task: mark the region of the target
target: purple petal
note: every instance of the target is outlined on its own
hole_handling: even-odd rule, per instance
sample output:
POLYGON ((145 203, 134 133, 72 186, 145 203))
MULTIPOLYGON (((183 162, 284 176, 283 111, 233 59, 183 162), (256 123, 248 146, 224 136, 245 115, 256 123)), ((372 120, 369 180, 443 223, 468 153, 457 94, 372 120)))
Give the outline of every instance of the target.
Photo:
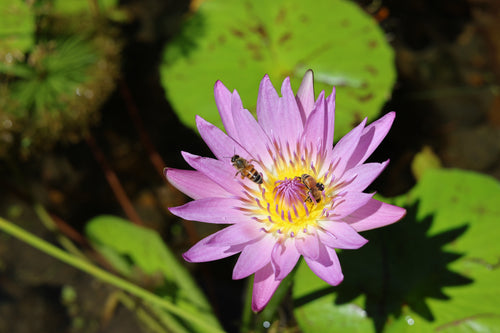
POLYGON ((279 117, 278 121, 274 123, 274 128, 277 134, 275 138, 284 146, 288 143, 293 146, 298 139, 303 130, 303 124, 299 109, 293 92, 290 83, 289 77, 286 77, 282 84, 281 90, 282 98, 279 99, 277 116, 279 117))
POLYGON ((317 261, 309 258, 304 258, 308 265, 315 274, 323 280, 331 285, 335 286, 341 283, 343 279, 343 276, 340 264, 335 250, 323 245, 320 248, 320 255, 317 261))
POLYGON ((266 74, 262 80, 260 84, 256 107, 257 113, 258 122, 269 136, 272 132, 274 127, 276 127, 276 121, 279 119, 275 119, 276 111, 278 109, 278 105, 279 97, 267 74, 266 74))
MULTIPOLYGON (((324 143, 328 132, 327 128, 325 126, 328 119, 325 102, 324 95, 324 91, 322 91, 315 106, 313 111, 309 115, 304 126, 304 130, 302 134, 302 141, 305 143, 306 147, 309 147, 313 149, 313 154, 316 154, 316 149, 325 149, 324 143)), ((331 147, 327 148, 331 150, 331 147)))
POLYGON ((253 289, 252 300, 252 309, 254 312, 258 312, 262 310, 268 303, 274 293, 280 284, 281 280, 276 280, 272 265, 269 263, 261 269, 255 273, 253 289))
POLYGON ((366 193, 354 191, 344 193, 341 198, 335 200, 339 200, 339 202, 335 204, 333 208, 329 213, 330 214, 329 219, 336 221, 342 220, 346 216, 350 214, 369 203, 372 199, 374 193, 366 193))
POLYGON ((334 135, 335 113, 335 104, 336 90, 333 86, 332 93, 326 98, 326 107, 327 113, 325 121, 325 127, 327 131, 326 136, 324 140, 324 148, 330 151, 333 146, 334 135))
POLYGON ((224 86, 222 82, 218 80, 215 84, 214 89, 214 93, 216 105, 219 111, 220 116, 225 129, 229 136, 233 136, 236 132, 234 125, 231 108, 232 102, 232 95, 230 91, 224 86))
POLYGON ((281 280, 285 278, 292 270, 295 266, 297 262, 300 257, 300 255, 296 248, 290 239, 286 239, 285 244, 276 243, 272 251, 271 260, 275 272, 275 276, 276 280, 281 280))
POLYGON ((334 163, 337 163, 337 159, 339 161, 334 171, 335 176, 337 179, 342 176, 345 170, 347 169, 349 161, 355 149, 358 145, 359 141, 367 119, 365 118, 360 124, 349 132, 343 137, 339 141, 334 147, 332 153, 333 158, 335 159, 334 163))
POLYGON ((406 210, 400 207, 384 203, 374 199, 371 199, 368 204, 367 204, 343 219, 343 220, 351 225, 358 232, 377 228, 391 224, 398 221, 406 214, 406 210))
POLYGON ((324 222, 321 229, 319 229, 318 234, 320 241, 325 245, 331 248, 346 249, 357 249, 365 245, 368 241, 360 235, 358 233, 353 227, 346 223, 342 222, 324 222))
POLYGON ((376 149, 380 143, 385 137, 391 127, 395 117, 395 112, 389 112, 381 118, 367 126, 363 131, 357 146, 353 152, 349 162, 347 168, 349 168, 364 162, 372 153, 376 149))
POLYGON ((227 197, 229 193, 202 173, 194 170, 182 170, 169 168, 165 168, 164 172, 167 179, 172 185, 185 194, 194 199, 198 199, 210 197, 227 197))
POLYGON ((296 238, 295 241, 295 245, 299 253, 306 257, 314 260, 318 258, 319 254, 320 248, 319 240, 317 234, 314 232, 313 234, 309 234, 304 237, 296 238))
POLYGON ((190 249, 182 255, 184 259, 189 262, 204 262, 216 260, 228 257, 237 253, 241 251, 241 248, 231 247, 227 246, 223 247, 213 246, 208 245, 212 240, 221 231, 219 231, 203 239, 190 248, 190 249))
POLYGON ((272 159, 267 150, 271 145, 267 136, 262 128, 248 110, 241 108, 233 108, 233 117, 237 133, 238 142, 241 146, 246 148, 248 152, 251 152, 255 159, 259 160, 265 164, 272 164, 272 159))
POLYGON ((369 163, 358 165, 346 171, 342 177, 346 181, 350 183, 341 190, 345 191, 363 191, 376 179, 385 168, 389 162, 388 160, 382 163, 369 163))
POLYGON ((196 115, 196 121, 198 130, 200 134, 203 139, 207 144, 210 149, 219 160, 230 159, 234 155, 236 151, 240 152, 239 155, 243 156, 242 150, 243 152, 244 150, 239 144, 217 127, 203 119, 202 117, 196 115))
POLYGON ((300 86, 297 93, 296 101, 302 116, 303 122, 308 118, 313 109, 314 103, 314 78, 313 71, 309 69, 306 72, 303 78, 300 86))
POLYGON ((237 245, 249 242, 254 240, 262 236, 262 234, 259 230, 259 227, 256 222, 250 220, 250 221, 243 223, 234 224, 225 228, 217 233, 218 235, 211 240, 210 245, 225 246, 230 246, 237 245))
POLYGON ((186 220, 196 221, 208 223, 223 224, 231 224, 249 221, 249 217, 244 214, 243 212, 236 208, 241 204, 240 200, 231 198, 202 198, 187 203, 181 206, 168 208, 173 214, 186 220))
POLYGON ((256 242, 246 245, 239 257, 233 271, 232 279, 242 279, 254 273, 263 267, 271 261, 271 254, 275 241, 272 236, 266 235, 256 242))
POLYGON ((225 162, 210 158, 202 157, 185 152, 181 152, 185 160, 190 166, 206 175, 207 177, 230 193, 237 195, 241 194, 241 185, 239 185, 238 180, 235 176, 237 171, 231 164, 230 162, 225 162))

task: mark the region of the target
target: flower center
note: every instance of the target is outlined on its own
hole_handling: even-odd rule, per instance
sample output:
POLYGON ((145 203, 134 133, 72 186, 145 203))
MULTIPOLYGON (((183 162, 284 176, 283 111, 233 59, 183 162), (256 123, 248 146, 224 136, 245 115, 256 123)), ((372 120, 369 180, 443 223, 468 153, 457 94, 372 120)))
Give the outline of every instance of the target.
POLYGON ((275 182, 275 186, 273 192, 274 196, 274 200, 280 208, 286 206, 291 207, 297 205, 301 205, 304 200, 305 187, 301 182, 300 178, 296 177, 292 178, 285 177, 285 180, 279 180, 275 182))
POLYGON ((261 163, 263 182, 258 188, 245 186, 245 196, 241 197, 244 204, 240 209, 246 212, 251 218, 260 223, 262 229, 266 232, 274 234, 279 239, 301 236, 310 229, 317 227, 319 221, 325 218, 331 208, 332 200, 335 195, 335 186, 327 170, 327 175, 318 174, 323 162, 323 155, 311 157, 311 152, 298 144, 293 151, 289 148, 283 149, 276 147, 274 164, 264 167, 261 163))

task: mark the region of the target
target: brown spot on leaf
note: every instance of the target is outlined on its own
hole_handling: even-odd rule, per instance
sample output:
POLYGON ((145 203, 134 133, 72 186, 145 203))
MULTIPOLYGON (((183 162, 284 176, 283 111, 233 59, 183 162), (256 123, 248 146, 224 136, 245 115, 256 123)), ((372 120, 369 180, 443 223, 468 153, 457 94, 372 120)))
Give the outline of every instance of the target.
POLYGON ((373 93, 369 93, 358 97, 358 100, 361 102, 366 102, 372 99, 373 99, 374 96, 373 93))
POLYGON ((368 43, 369 48, 373 48, 372 49, 377 47, 378 46, 378 42, 376 40, 372 40, 368 42, 368 43))
POLYGON ((303 23, 308 23, 310 21, 309 17, 305 15, 301 15, 299 18, 299 20, 303 23))
POLYGON ((286 11, 282 6, 279 11, 277 15, 275 20, 276 24, 282 24, 286 17, 286 11))
POLYGON ((239 38, 243 38, 245 36, 244 32, 235 28, 234 27, 231 31, 231 33, 235 36, 239 38))
POLYGON ((292 36, 292 33, 291 32, 287 32, 281 36, 278 41, 278 44, 282 44, 289 40, 292 36))
POLYGON ((256 33, 261 36, 262 39, 267 40, 269 36, 267 31, 264 26, 260 23, 259 24, 250 28, 251 31, 256 33))
POLYGON ((377 76, 378 74, 378 69, 375 67, 371 65, 367 65, 366 67, 365 65, 365 70, 369 73, 374 76, 377 76))
POLYGON ((342 27, 346 27, 350 26, 350 21, 346 19, 345 19, 343 20, 342 20, 340 24, 341 24, 342 27))
POLYGON ((219 44, 223 45, 223 43, 224 45, 226 41, 226 37, 224 35, 220 35, 219 34, 218 39, 219 44))
POLYGON ((252 56, 252 59, 259 61, 263 59, 260 46, 258 44, 250 42, 249 41, 246 45, 246 47, 250 52, 252 56))

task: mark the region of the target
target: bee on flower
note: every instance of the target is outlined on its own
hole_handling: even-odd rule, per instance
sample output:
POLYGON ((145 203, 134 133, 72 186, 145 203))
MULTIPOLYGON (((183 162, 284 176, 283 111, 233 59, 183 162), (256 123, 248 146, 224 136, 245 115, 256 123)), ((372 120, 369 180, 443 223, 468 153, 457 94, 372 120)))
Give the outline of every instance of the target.
POLYGON ((257 120, 244 108, 237 91, 230 92, 219 80, 214 86, 215 99, 226 133, 198 116, 196 120, 199 133, 217 158, 208 158, 182 152, 184 159, 194 170, 165 169, 166 177, 176 187, 195 200, 181 206, 169 208, 172 213, 184 219, 208 223, 229 224, 229 226, 201 240, 183 255, 188 262, 205 262, 240 254, 233 271, 233 279, 241 279, 255 273, 253 289, 252 310, 259 311, 265 307, 280 283, 292 270, 301 256, 315 274, 331 285, 338 285, 344 278, 335 249, 358 249, 368 241, 358 233, 396 222, 405 215, 405 209, 372 199, 373 194, 363 192, 389 163, 364 163, 389 131, 396 113, 391 112, 366 127, 366 119, 347 134, 333 147, 335 100, 335 90, 326 98, 323 90, 315 101, 313 82, 313 72, 308 70, 295 96, 291 88, 289 78, 284 79, 279 96, 267 75, 261 81, 257 102, 257 120), (234 177, 235 161, 228 160, 227 156, 234 156, 237 151, 239 159, 255 162, 243 177, 234 177))

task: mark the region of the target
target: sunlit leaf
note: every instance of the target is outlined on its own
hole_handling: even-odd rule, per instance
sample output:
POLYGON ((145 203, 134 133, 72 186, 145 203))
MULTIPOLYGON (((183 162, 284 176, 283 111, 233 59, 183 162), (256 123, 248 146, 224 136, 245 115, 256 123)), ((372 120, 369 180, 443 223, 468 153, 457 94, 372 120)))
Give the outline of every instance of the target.
POLYGON ((161 294, 173 300, 177 305, 197 312, 207 321, 218 327, 217 319, 213 315, 209 304, 195 282, 184 267, 180 264, 158 234, 152 230, 137 226, 126 220, 114 216, 102 215, 94 218, 86 224, 86 234, 104 256, 123 273, 132 272, 132 270, 124 267, 124 259, 128 258, 132 265, 138 267, 145 273, 150 274, 159 273, 164 277, 165 281, 161 288, 161 294))
POLYGON ((53 2, 54 12, 69 15, 93 11, 96 10, 106 10, 111 8, 117 6, 119 0, 97 0, 93 1, 81 0, 54 0, 53 2), (92 8, 92 6, 96 6, 98 8, 92 8))
POLYGON ((334 84, 337 88, 336 138, 345 133, 356 123, 366 116, 372 118, 377 115, 390 94, 395 77, 393 53, 377 23, 352 2, 343 0, 320 0, 313 3, 301 0, 253 1, 234 1, 208 0, 203 2, 198 11, 187 21, 183 30, 175 40, 167 45, 161 70, 161 78, 167 95, 179 117, 187 125, 193 127, 196 113, 217 125, 221 125, 214 102, 212 87, 218 78, 231 90, 236 89, 242 98, 244 106, 255 112, 259 82, 267 72, 277 89, 286 76, 291 76, 292 86, 296 90, 306 70, 310 68, 314 70, 317 95, 322 89, 329 95, 334 84))
POLYGON ((304 264, 299 267, 294 285, 295 313, 303 332, 335 331, 344 332, 495 332, 500 331, 500 284, 500 244, 497 239, 500 232, 499 215, 500 183, 492 178, 471 172, 456 170, 428 169, 422 176, 421 180, 411 192, 392 201, 408 207, 408 214, 402 221, 382 229, 363 233, 371 241, 358 251, 344 251, 339 254, 345 277, 344 282, 336 287, 329 286, 314 275, 304 264))
POLYGON ((7 1, 0 1, 0 62, 8 63, 13 62, 14 58, 21 55, 32 47, 34 42, 35 20, 34 16, 28 5, 25 1, 15 0, 11 0, 7 1))

